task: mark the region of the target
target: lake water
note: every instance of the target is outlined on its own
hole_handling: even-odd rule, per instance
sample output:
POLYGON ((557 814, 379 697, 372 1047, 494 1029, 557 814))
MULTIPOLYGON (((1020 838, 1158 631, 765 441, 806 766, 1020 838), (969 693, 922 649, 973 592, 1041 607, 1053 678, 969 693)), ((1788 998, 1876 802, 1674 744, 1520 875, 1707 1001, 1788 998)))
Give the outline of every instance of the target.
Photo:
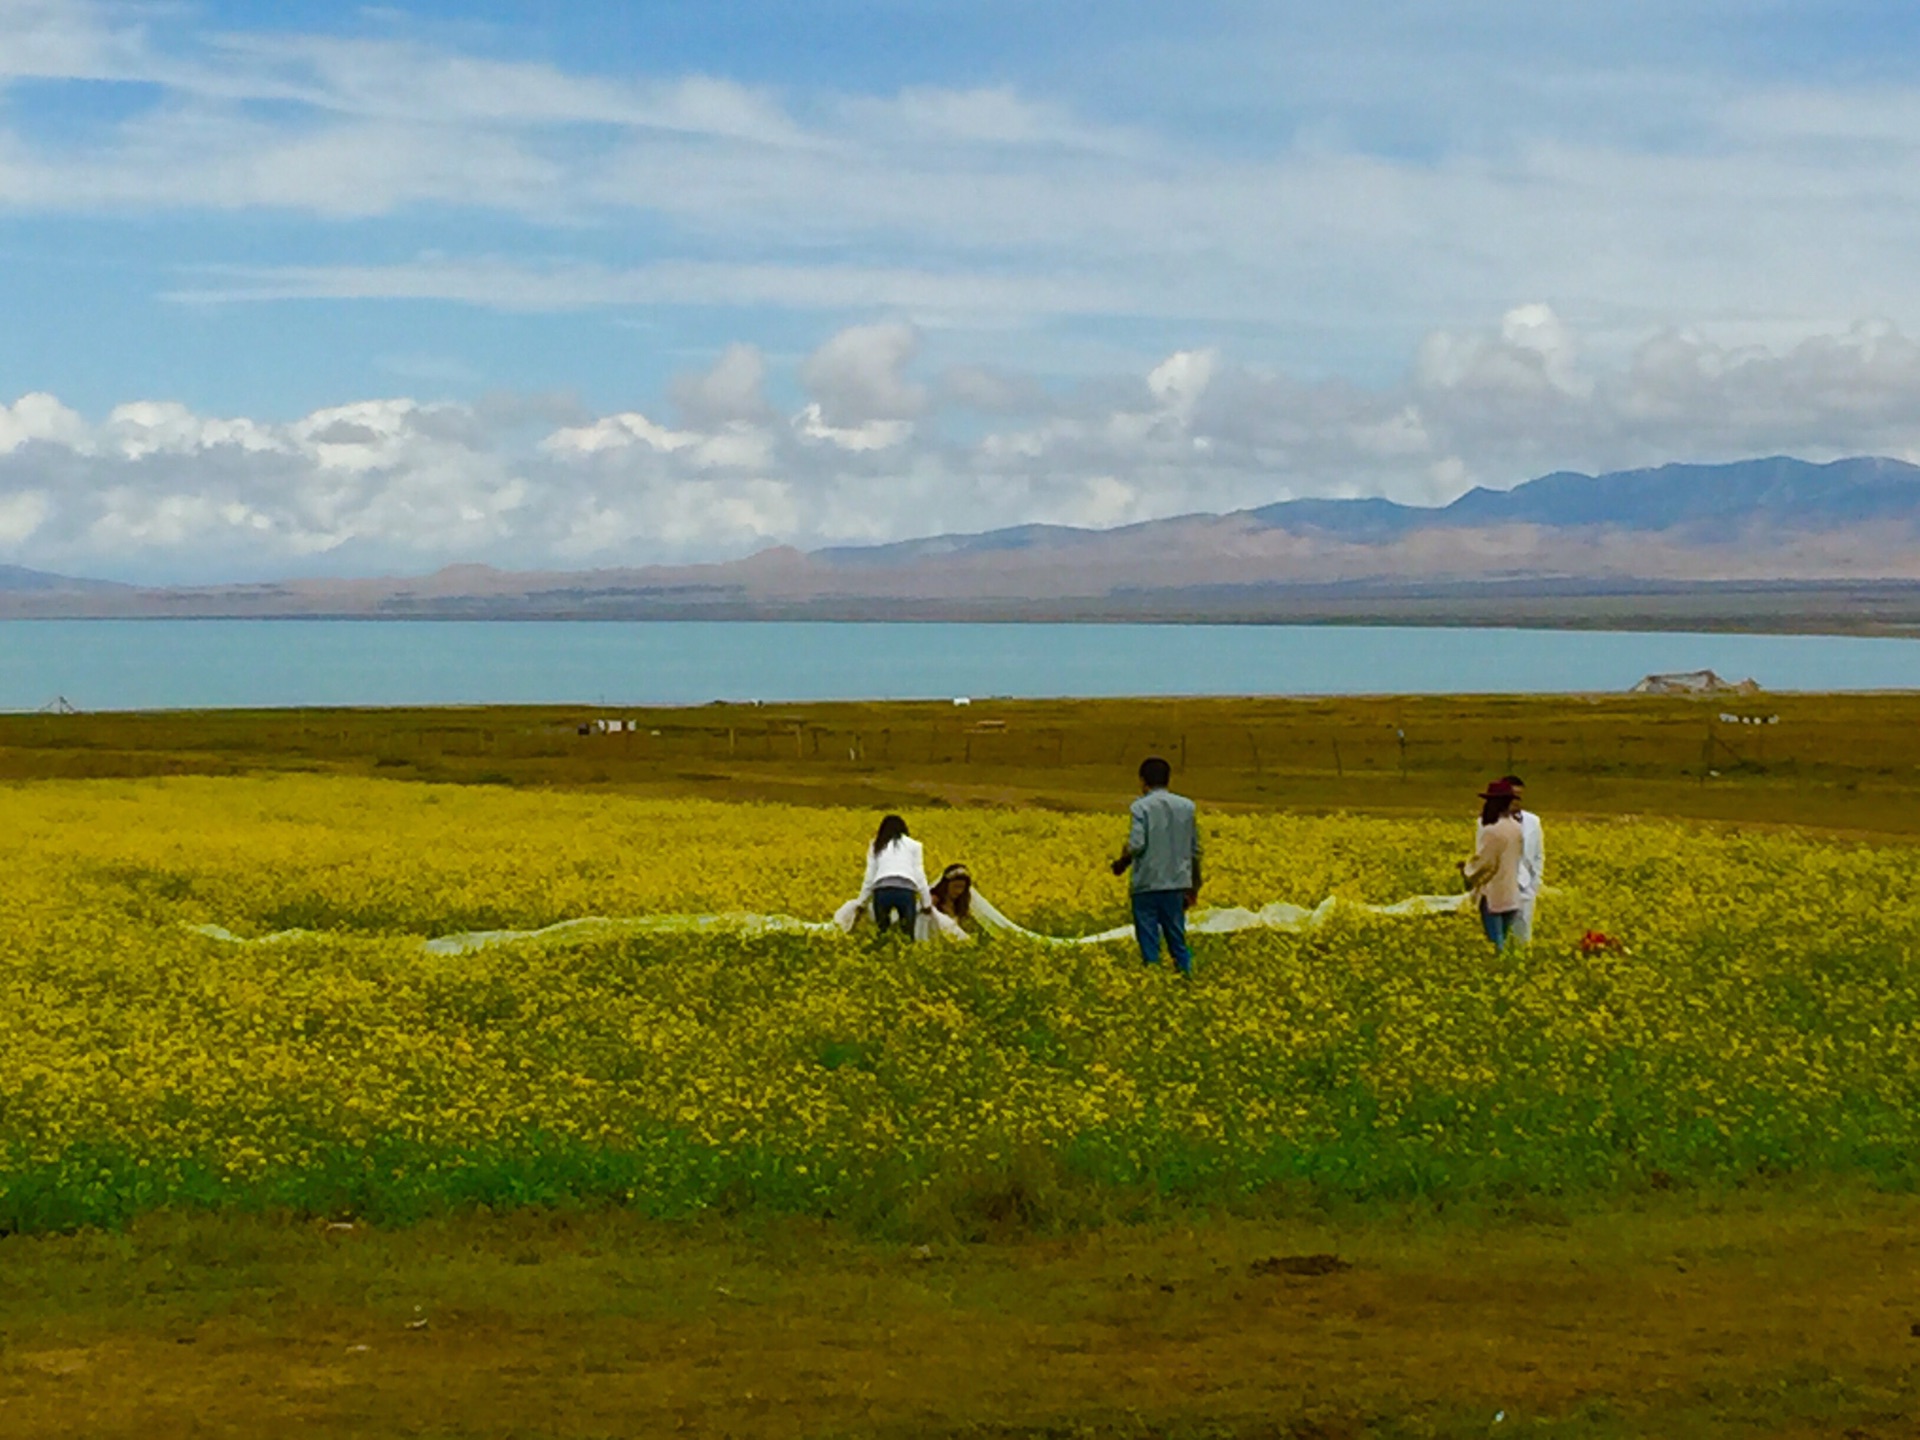
POLYGON ((35 710, 61 696, 83 710, 494 703, 695 704, 713 700, 1184 695, 1623 691, 1647 672, 1709 668, 1780 690, 1920 689, 1920 639, 1394 627, 834 623, 195 621, 0 621, 0 710, 35 710))

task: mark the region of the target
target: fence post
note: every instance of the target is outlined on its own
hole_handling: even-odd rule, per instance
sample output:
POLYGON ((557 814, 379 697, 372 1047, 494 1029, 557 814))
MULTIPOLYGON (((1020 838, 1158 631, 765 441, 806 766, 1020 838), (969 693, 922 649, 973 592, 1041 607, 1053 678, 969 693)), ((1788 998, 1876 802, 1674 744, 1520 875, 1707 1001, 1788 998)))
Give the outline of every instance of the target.
POLYGON ((1506 757, 1506 768, 1505 773, 1510 774, 1514 773, 1514 760, 1513 749, 1515 742, 1525 738, 1522 736, 1509 734, 1499 737, 1504 741, 1506 757))

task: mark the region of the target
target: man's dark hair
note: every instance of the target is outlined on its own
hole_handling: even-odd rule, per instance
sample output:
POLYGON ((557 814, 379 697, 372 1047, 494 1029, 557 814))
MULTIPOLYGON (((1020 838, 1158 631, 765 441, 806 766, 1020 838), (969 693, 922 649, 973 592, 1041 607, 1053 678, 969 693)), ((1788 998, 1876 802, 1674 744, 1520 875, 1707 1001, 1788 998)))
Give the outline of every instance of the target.
POLYGON ((1502 778, 1502 783, 1515 788, 1524 788, 1525 783, 1523 779, 1515 775, 1507 775, 1502 778))
POLYGON ((1158 756, 1152 756, 1144 760, 1139 767, 1139 778, 1150 788, 1164 788, 1170 784, 1171 776, 1171 767, 1168 761, 1158 756))

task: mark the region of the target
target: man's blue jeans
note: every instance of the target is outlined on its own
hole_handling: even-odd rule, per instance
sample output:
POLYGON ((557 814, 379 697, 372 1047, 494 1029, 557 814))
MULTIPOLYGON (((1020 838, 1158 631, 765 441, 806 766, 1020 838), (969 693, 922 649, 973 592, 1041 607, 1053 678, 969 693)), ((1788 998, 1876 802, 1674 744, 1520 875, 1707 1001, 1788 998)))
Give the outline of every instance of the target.
POLYGON ((1152 966, 1159 963, 1162 937, 1178 971, 1186 976, 1192 973, 1191 955, 1186 941, 1185 894, 1181 890, 1133 891, 1132 908, 1136 935, 1145 963, 1152 966))

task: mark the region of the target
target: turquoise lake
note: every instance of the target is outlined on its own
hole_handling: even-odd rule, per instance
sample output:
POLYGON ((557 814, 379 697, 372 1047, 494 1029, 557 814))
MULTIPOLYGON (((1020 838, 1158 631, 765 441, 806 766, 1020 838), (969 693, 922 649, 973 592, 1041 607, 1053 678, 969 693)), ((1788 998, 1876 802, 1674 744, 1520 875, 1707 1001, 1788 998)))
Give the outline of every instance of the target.
POLYGON ((1751 675, 1771 690, 1920 689, 1920 639, 1402 627, 711 622, 0 621, 0 710, 36 710, 60 696, 81 710, 508 703, 696 704, 714 700, 769 701, 978 696, 1276 695, 1623 691, 1648 672, 1712 668, 1731 679, 1751 675))

